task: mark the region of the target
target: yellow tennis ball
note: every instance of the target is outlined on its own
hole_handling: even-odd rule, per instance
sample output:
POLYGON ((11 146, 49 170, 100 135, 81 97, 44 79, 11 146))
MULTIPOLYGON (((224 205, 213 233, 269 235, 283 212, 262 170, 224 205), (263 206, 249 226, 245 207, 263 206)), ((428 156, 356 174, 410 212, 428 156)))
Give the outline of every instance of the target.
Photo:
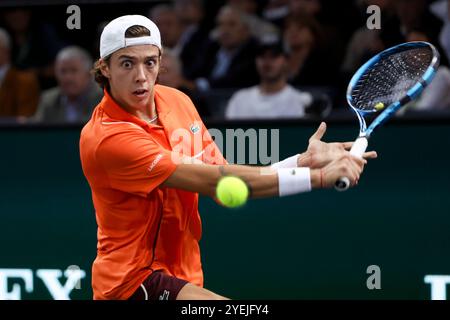
POLYGON ((380 102, 375 105, 375 109, 378 111, 382 110, 385 106, 384 103, 380 102))
POLYGON ((219 201, 226 207, 233 208, 241 206, 245 204, 247 200, 249 193, 248 187, 245 182, 241 179, 237 177, 232 176, 228 176, 223 178, 218 182, 216 190, 216 195, 219 201))

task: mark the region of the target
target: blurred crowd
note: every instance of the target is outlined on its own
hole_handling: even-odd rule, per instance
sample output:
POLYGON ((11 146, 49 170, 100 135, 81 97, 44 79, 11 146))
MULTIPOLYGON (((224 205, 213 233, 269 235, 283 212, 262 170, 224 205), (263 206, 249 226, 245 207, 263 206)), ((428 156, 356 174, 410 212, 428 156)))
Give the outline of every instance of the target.
MULTIPOLYGON (((174 0, 159 2, 150 2, 147 8, 132 12, 148 16, 160 29, 163 44, 162 67, 158 82, 181 90, 189 95, 204 118, 225 119, 229 121, 236 119, 268 119, 323 118, 347 108, 345 104, 345 88, 352 74, 370 57, 388 47, 407 41, 429 41, 437 47, 441 54, 441 65, 435 79, 419 100, 408 106, 404 113, 427 110, 450 110, 450 72, 447 66, 450 58, 450 0, 351 0, 343 1, 321 0, 234 0, 214 1, 214 6, 204 0, 174 0), (381 29, 368 29, 366 22, 370 15, 366 10, 369 5, 377 5, 381 10, 381 29)), ((98 42, 102 27, 110 20, 100 16, 89 32, 95 36, 92 44, 65 38, 58 31, 59 27, 41 15, 35 15, 32 7, 0 7, 0 122, 84 123, 88 120, 93 109, 103 96, 103 92, 93 80, 91 70, 98 55, 98 42)), ((129 12, 116 12, 112 18, 129 12)))

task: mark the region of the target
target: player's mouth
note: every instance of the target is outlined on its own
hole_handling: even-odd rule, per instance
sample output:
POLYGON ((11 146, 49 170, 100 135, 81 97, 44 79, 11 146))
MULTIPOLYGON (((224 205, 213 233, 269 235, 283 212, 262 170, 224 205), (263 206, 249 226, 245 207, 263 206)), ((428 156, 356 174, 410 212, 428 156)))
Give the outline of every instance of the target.
POLYGON ((134 95, 139 98, 146 98, 148 95, 149 91, 145 89, 139 89, 134 91, 133 90, 133 95, 134 95))

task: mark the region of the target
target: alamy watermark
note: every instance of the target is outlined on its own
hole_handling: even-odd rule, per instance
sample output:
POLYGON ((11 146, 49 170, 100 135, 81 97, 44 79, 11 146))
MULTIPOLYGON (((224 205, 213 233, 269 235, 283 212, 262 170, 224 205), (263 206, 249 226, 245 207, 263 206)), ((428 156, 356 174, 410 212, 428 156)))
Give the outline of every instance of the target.
POLYGON ((379 290, 381 289, 381 270, 379 266, 377 265, 371 265, 367 267, 366 272, 366 273, 370 275, 367 279, 366 282, 367 289, 372 290, 376 289, 379 290))
POLYGON ((370 15, 366 21, 366 25, 369 30, 372 30, 377 29, 377 30, 381 29, 381 10, 379 6, 375 5, 371 5, 367 7, 366 13, 370 15))
MULTIPOLYGON (((81 30, 81 8, 77 5, 71 5, 67 7, 66 12, 69 16, 66 21, 66 25, 69 30, 75 30, 73 29, 81 30)), ((370 15, 366 21, 366 25, 369 30, 381 29, 381 8, 376 5, 371 5, 366 8, 366 13, 370 15)))
POLYGON ((79 6, 77 5, 71 5, 67 7, 66 12, 66 13, 71 15, 66 19, 66 26, 69 30, 73 30, 75 29, 80 30, 81 28, 81 10, 79 6))
POLYGON ((180 128, 173 131, 170 138, 172 149, 172 161, 175 163, 186 163, 186 159, 185 155, 191 155, 190 159, 195 162, 199 160, 205 163, 212 163, 217 157, 217 148, 225 155, 227 162, 231 164, 268 165, 279 161, 279 129, 255 129, 251 128, 245 130, 240 128, 236 129, 226 129, 225 132, 212 128, 208 130, 199 130, 201 123, 191 125, 189 130, 184 128, 180 128))

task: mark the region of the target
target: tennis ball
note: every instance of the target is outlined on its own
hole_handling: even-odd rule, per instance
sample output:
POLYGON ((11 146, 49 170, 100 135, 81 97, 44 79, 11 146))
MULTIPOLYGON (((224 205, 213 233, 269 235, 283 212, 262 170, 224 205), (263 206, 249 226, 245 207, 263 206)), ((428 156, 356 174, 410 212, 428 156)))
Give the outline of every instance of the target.
POLYGON ((382 110, 385 106, 384 103, 380 102, 375 105, 375 109, 378 111, 382 110))
POLYGON ((219 201, 225 206, 230 208, 234 208, 239 207, 246 203, 249 193, 248 187, 245 182, 241 179, 237 177, 232 176, 228 176, 221 179, 218 183, 216 189, 216 195, 219 201))

